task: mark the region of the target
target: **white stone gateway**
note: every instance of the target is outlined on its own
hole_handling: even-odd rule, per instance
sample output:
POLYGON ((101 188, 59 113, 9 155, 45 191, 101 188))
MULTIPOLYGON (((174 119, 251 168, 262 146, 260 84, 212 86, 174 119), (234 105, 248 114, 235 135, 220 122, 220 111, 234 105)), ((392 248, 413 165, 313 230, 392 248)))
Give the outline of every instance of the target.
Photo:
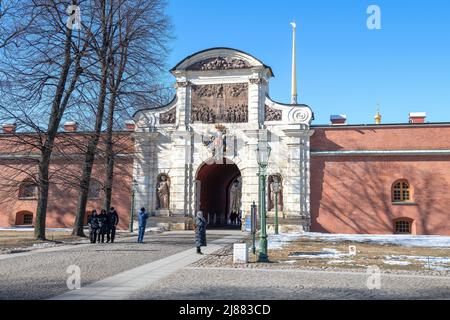
MULTIPOLYGON (((314 115, 307 105, 298 104, 294 105, 277 103, 269 98, 269 81, 273 74, 271 68, 247 53, 227 48, 214 48, 191 55, 182 61, 171 71, 176 79, 176 95, 168 105, 138 111, 133 118, 136 124, 135 140, 136 145, 134 175, 137 184, 135 209, 145 206, 154 216, 170 219, 194 217, 197 210, 202 210, 210 225, 243 225, 253 202, 258 203, 258 167, 256 153, 258 139, 267 137, 272 151, 269 160, 267 181, 280 180, 282 187, 278 195, 281 230, 309 231, 310 222, 310 137, 312 133, 309 127, 314 115), (161 184, 170 191, 166 198, 162 198, 161 184)), ((267 194, 269 223, 276 207, 270 202, 273 196, 267 194)))

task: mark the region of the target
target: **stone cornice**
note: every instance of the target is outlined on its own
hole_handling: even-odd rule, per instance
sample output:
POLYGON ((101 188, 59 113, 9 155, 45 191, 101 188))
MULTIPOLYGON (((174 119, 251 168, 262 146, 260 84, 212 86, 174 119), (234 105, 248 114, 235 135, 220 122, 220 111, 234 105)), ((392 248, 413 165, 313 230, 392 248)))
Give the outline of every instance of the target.
POLYGON ((450 156, 450 150, 348 150, 344 151, 311 151, 311 156, 318 157, 325 157, 348 156, 450 156))

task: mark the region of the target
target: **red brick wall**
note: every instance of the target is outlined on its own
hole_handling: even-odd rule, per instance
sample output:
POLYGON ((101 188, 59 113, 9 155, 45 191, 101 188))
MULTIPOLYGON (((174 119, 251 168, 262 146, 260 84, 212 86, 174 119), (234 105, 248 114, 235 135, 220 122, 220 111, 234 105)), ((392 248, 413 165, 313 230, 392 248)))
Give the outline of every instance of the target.
MULTIPOLYGON (((450 156, 388 156, 378 157, 336 156, 332 157, 311 157, 311 197, 312 231, 317 232, 342 233, 393 234, 393 221, 398 218, 409 218, 414 220, 414 231, 418 234, 450 235, 450 156), (413 190, 413 204, 405 205, 392 204, 391 191, 393 183, 400 179, 409 180, 413 190)), ((411 126, 406 128, 347 128, 314 128, 315 133, 312 137, 312 150, 330 151, 345 150, 450 149, 450 127, 417 127, 411 126)))
MULTIPOLYGON (((81 175, 81 165, 84 158, 79 154, 72 154, 73 159, 59 158, 54 159, 50 169, 52 178, 50 182, 49 199, 46 223, 47 228, 72 228, 74 223, 78 197, 78 179, 81 175)), ((33 214, 34 219, 36 214, 37 200, 19 200, 18 195, 18 187, 21 181, 29 177, 29 173, 36 172, 36 163, 27 163, 22 160, 1 160, 0 165, 0 227, 15 226, 17 214, 23 211, 28 211, 33 214)), ((116 158, 114 183, 113 188, 112 204, 120 215, 119 229, 128 229, 131 204, 131 187, 133 163, 132 153, 133 143, 131 135, 124 135, 120 140, 118 153, 126 154, 129 156, 116 158)), ((96 160, 91 177, 103 183, 105 179, 105 159, 100 157, 96 160)), ((94 200, 89 200, 87 207, 88 212, 95 208, 99 211, 102 209, 104 197, 101 191, 101 198, 94 200)), ((5 145, 0 134, 0 148, 5 145)))
POLYGON ((316 132, 311 138, 311 149, 317 151, 340 150, 397 150, 450 149, 450 125, 431 126, 421 125, 410 125, 408 126, 401 126, 357 127, 345 126, 347 127, 334 127, 312 128, 316 132))

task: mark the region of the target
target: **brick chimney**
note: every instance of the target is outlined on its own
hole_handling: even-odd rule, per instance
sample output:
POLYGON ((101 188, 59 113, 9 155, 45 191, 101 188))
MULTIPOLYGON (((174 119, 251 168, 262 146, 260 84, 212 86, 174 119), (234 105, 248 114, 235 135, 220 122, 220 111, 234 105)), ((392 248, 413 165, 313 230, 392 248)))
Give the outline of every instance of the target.
POLYGON ((126 121, 125 122, 125 129, 128 131, 135 131, 135 126, 136 128, 135 122, 132 120, 128 120, 126 121))
POLYGON ((66 121, 64 124, 64 131, 67 132, 76 132, 78 128, 78 123, 73 121, 66 121))
POLYGON ((3 133, 8 134, 12 134, 16 132, 17 125, 15 124, 17 123, 5 123, 7 124, 3 124, 2 129, 3 129, 3 133))
POLYGON ((331 125, 346 125, 347 123, 347 116, 345 115, 331 115, 330 117, 331 125))
POLYGON ((414 113, 409 113, 409 123, 414 124, 421 124, 425 123, 425 121, 427 114, 424 112, 412 112, 414 113))

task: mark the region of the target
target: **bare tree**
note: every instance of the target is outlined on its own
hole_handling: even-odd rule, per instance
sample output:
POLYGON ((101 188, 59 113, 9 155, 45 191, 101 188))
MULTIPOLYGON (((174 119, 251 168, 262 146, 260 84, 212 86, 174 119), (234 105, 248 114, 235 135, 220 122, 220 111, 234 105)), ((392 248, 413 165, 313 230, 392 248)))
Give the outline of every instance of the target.
POLYGON ((118 33, 114 43, 112 58, 110 62, 109 100, 106 135, 106 164, 107 168, 105 180, 105 195, 104 208, 110 208, 114 178, 114 168, 115 158, 113 142, 113 129, 123 124, 124 116, 128 118, 128 111, 134 112, 136 101, 146 101, 151 104, 158 104, 155 100, 163 94, 165 88, 151 86, 162 70, 167 52, 167 40, 169 40, 170 23, 165 13, 166 2, 159 0, 150 1, 125 1, 118 11, 118 33))
POLYGON ((15 42, 22 50, 5 51, 2 56, 2 67, 6 68, 9 72, 4 72, 0 81, 0 90, 6 95, 0 102, 0 111, 2 119, 13 119, 17 124, 19 132, 15 136, 18 140, 31 146, 39 152, 39 157, 37 161, 38 201, 35 224, 35 237, 44 241, 48 200, 50 177, 49 169, 56 136, 65 112, 69 105, 71 97, 83 72, 82 61, 87 52, 90 35, 85 36, 81 31, 76 32, 67 26, 67 19, 66 10, 71 5, 77 6, 79 1, 34 0, 28 3, 22 9, 27 16, 32 17, 29 25, 15 38, 15 42), (20 134, 20 130, 34 132, 31 139, 25 142, 20 134))
POLYGON ((34 20, 34 15, 26 15, 26 5, 23 4, 23 1, 17 0, 0 0, 0 49, 1 49, 13 43, 17 47, 16 39, 25 33, 27 29, 31 26, 34 20))
POLYGON ((99 94, 98 103, 95 110, 96 120, 91 140, 88 145, 83 167, 75 226, 73 230, 73 235, 84 236, 83 225, 88 197, 89 186, 98 145, 103 127, 104 114, 106 109, 108 110, 106 128, 106 156, 107 168, 104 186, 105 194, 105 208, 110 207, 111 202, 115 160, 113 133, 118 116, 135 107, 131 102, 139 98, 143 100, 154 95, 149 86, 157 73, 161 70, 167 52, 166 47, 169 26, 168 19, 165 14, 166 2, 162 0, 126 0, 109 1, 103 0, 99 1, 101 17, 99 19, 102 23, 101 31, 94 47, 101 65, 101 73, 97 79, 99 86, 99 94))

